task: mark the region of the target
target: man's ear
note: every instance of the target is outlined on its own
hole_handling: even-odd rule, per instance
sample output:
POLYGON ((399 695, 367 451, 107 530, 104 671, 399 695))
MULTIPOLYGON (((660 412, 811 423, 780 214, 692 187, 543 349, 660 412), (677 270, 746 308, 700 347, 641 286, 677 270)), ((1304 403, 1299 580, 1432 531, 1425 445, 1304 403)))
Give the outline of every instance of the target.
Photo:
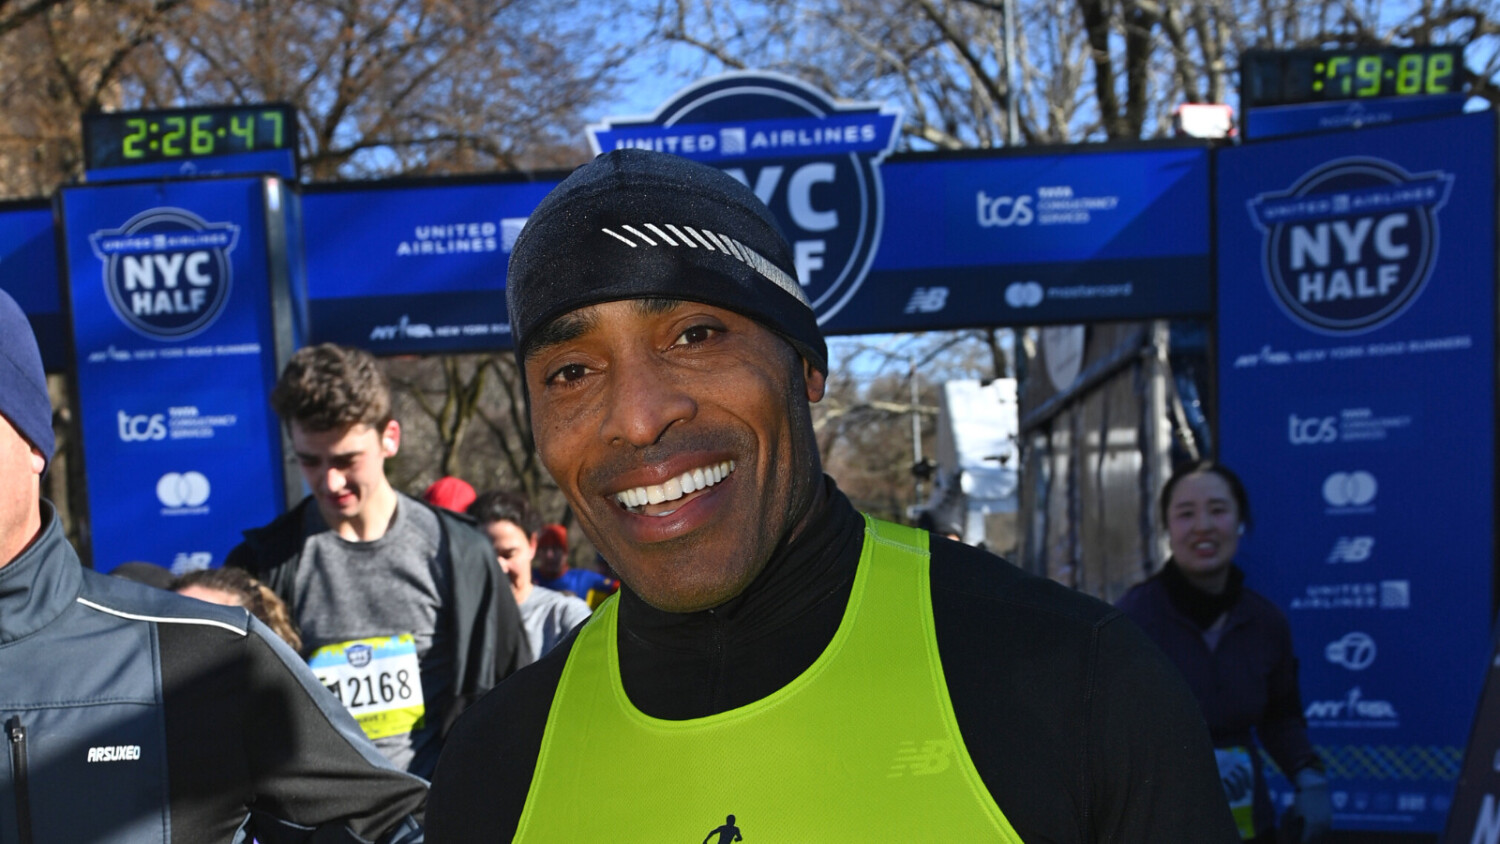
POLYGON ((810 403, 816 403, 824 396, 826 387, 826 376, 804 358, 802 362, 803 367, 808 399, 810 403))
POLYGON ((42 475, 45 471, 46 467, 46 457, 34 446, 30 446, 30 458, 32 471, 38 476, 42 475))
POLYGON ((382 443, 382 457, 389 458, 395 456, 399 450, 401 434, 400 424, 397 420, 391 419, 381 433, 382 443))

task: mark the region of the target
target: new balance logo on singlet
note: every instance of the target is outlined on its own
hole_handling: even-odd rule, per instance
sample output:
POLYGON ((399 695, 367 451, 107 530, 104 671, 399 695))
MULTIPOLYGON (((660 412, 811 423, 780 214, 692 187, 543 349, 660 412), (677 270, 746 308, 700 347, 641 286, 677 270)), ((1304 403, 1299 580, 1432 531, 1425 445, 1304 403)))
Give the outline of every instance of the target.
POLYGON ((953 750, 953 744, 947 740, 927 740, 922 742, 912 741, 904 741, 899 743, 895 757, 887 773, 888 779, 908 775, 920 776, 940 773, 949 767, 953 750))

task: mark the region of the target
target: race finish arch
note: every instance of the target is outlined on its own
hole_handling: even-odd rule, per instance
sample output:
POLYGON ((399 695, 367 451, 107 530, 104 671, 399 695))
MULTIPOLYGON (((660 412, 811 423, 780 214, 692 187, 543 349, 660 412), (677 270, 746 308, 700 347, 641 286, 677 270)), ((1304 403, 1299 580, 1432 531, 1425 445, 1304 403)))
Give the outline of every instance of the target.
MULTIPOLYGON (((1493 124, 1458 117, 1418 143, 1407 126, 1218 148, 1200 141, 941 154, 891 154, 900 115, 878 103, 846 103, 785 76, 744 72, 698 82, 678 93, 650 116, 611 119, 590 128, 594 149, 651 148, 699 159, 741 177, 775 211, 792 243, 799 276, 828 334, 1217 317, 1223 453, 1251 479, 1261 529, 1245 547, 1252 583, 1289 610, 1304 670, 1304 693, 1317 744, 1332 753, 1337 828, 1429 832, 1441 826, 1455 777, 1490 618, 1493 490, 1493 124), (1299 273, 1322 271, 1324 300, 1364 291, 1403 298, 1354 341, 1298 321, 1299 273), (1418 469, 1430 455, 1429 434, 1455 408, 1437 385, 1461 384, 1471 406, 1459 461, 1444 462, 1462 481, 1443 490, 1418 469), (1286 259, 1294 301, 1273 299, 1263 257, 1270 228, 1288 231, 1286 259), (1318 151, 1330 143, 1387 163, 1377 174, 1314 176, 1334 160, 1318 151), (1469 564, 1430 563, 1430 523, 1392 514, 1464 513, 1443 523, 1447 544, 1469 564), (1349 593, 1376 606, 1302 609, 1293 600, 1349 593), (1457 639, 1455 663, 1403 654, 1403 648, 1457 639), (1356 215, 1286 198, 1342 192, 1356 215), (1366 747, 1396 748, 1388 770, 1351 760, 1366 747), (1477 289, 1464 308, 1442 291, 1464 278, 1477 289), (1436 665, 1465 662, 1476 667, 1462 677, 1435 678, 1436 665), (1365 354, 1348 365, 1333 348, 1359 345, 1365 354)), ((115 152, 142 180, 68 188, 59 201, 65 226, 48 232, 43 205, 20 203, 0 207, 0 286, 15 293, 37 327, 50 370, 78 367, 89 487, 115 491, 93 508, 125 529, 131 517, 160 534, 156 561, 218 564, 240 528, 265 521, 286 499, 238 472, 213 477, 201 468, 221 445, 255 455, 254 465, 280 467, 278 430, 263 401, 288 342, 339 341, 386 355, 486 351, 510 346, 503 297, 509 249, 535 205, 565 174, 561 173, 300 186, 263 175, 236 175, 230 161, 243 150, 216 148, 191 161, 194 129, 202 151, 220 134, 236 143, 273 143, 230 110, 184 109, 152 124, 115 121, 115 152), (151 299, 189 323, 202 307, 223 308, 200 327, 146 338, 112 295, 150 277, 187 298, 151 299), (173 452, 172 409, 236 421, 173 452), (230 298, 216 299, 218 248, 225 256, 266 256, 265 266, 233 269, 230 298), (139 215, 172 207, 193 213, 135 243, 139 215), (187 531, 196 507, 213 507, 213 537, 187 531), (193 361, 210 332, 226 330, 223 353, 193 361), (144 496, 145 515, 99 510, 144 496), (129 209, 109 207, 110 189, 140 194, 129 209), (134 255, 133 273, 110 274, 110 256, 134 255), (68 259, 61 271, 42 248, 49 236, 68 259), (151 238, 193 230, 158 253, 151 238), (229 168, 218 181, 190 171, 229 168), (215 195, 238 192, 240 211, 215 195), (255 503, 219 506, 238 494, 255 503)), ((124 561, 121 549, 96 539, 94 566, 107 569, 124 561)), ((1304 320, 1350 318, 1338 306, 1304 320)))
POLYGON ((150 182, 114 182, 65 188, 56 195, 73 366, 73 393, 83 447, 94 568, 106 572, 127 561, 152 561, 180 572, 220 564, 238 536, 228 525, 254 526, 285 510, 287 491, 279 427, 267 403, 270 388, 294 344, 287 253, 286 183, 272 175, 150 182))
MULTIPOLYGON (((611 119, 589 129, 595 151, 631 146, 671 152, 721 167, 752 187, 777 215, 793 247, 799 277, 826 333, 842 334, 1208 315, 1211 310, 1207 143, 1170 142, 1056 150, 891 155, 900 115, 880 104, 839 102, 795 79, 760 73, 736 73, 705 80, 680 92, 649 117, 611 119)), ((502 295, 509 249, 530 211, 565 173, 513 177, 309 185, 303 195, 312 339, 363 345, 384 354, 493 349, 510 343, 502 295)))

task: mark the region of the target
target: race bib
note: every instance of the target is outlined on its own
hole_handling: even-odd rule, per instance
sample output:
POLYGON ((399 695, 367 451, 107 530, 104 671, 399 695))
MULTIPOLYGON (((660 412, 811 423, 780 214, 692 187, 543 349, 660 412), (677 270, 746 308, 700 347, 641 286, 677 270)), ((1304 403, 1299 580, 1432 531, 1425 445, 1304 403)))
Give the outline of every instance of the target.
POLYGON ((1249 749, 1243 746, 1216 748, 1215 753, 1223 788, 1242 840, 1256 837, 1253 814, 1254 794, 1254 774, 1249 749))
POLYGON ((317 679, 336 696, 371 740, 408 733, 423 726, 425 711, 416 647, 412 633, 395 636, 355 640, 321 647, 310 656, 309 665, 317 679))

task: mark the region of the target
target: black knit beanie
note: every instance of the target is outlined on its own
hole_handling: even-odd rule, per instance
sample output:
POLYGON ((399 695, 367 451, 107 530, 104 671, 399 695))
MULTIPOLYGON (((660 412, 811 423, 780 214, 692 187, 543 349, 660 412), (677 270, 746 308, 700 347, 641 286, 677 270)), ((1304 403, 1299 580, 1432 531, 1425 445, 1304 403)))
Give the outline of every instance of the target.
POLYGON ((577 169, 542 200, 523 227, 509 261, 506 295, 517 358, 521 365, 536 331, 567 312, 602 302, 630 299, 663 298, 700 302, 749 316, 785 338, 815 369, 827 374, 827 346, 810 305, 797 280, 789 246, 772 215, 748 187, 718 169, 673 155, 636 149, 610 151, 577 169))

